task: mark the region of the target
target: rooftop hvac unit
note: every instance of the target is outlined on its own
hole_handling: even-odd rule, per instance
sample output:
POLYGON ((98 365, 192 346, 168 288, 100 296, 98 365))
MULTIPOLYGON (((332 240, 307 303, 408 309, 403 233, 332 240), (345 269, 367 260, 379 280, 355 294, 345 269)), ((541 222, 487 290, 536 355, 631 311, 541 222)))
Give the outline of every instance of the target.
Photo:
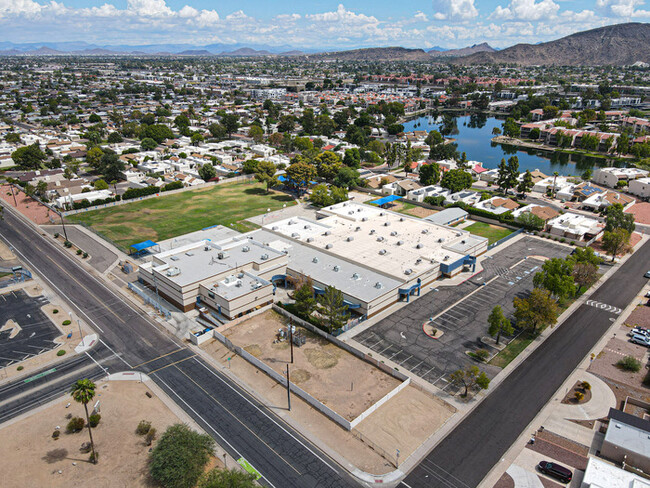
POLYGON ((412 269, 408 268, 410 269, 407 269, 403 272, 407 275, 413 274, 412 273, 412 269))
POLYGON ((297 238, 299 237, 299 233, 294 232, 294 233, 291 234, 292 239, 293 238, 297 238))
POLYGON ((400 217, 399 221, 402 222, 405 220, 404 217, 400 217))
POLYGON ((352 236, 348 236, 350 237, 347 237, 346 241, 349 242, 353 241, 354 239, 354 237, 352 236))
POLYGON ((312 260, 313 263, 317 263, 319 262, 319 258, 318 257, 314 257, 312 260))
POLYGON ((384 223, 384 226, 390 226, 390 221, 389 223, 388 221, 384 223))
POLYGON ((383 216, 386 214, 384 212, 379 212, 381 213, 378 215, 383 216))
POLYGON ((440 243, 443 243, 445 240, 446 239, 442 237, 438 239, 439 244, 440 243))
POLYGON ((370 232, 370 235, 372 235, 376 232, 375 231, 373 228, 370 232))
POLYGON ((178 267, 171 267, 167 270, 166 275, 170 277, 171 277, 180 275, 181 271, 178 267))
POLYGON ((368 219, 367 217, 362 217, 362 222, 366 222, 368 219))
POLYGON ((172 256, 169 258, 173 261, 178 261, 179 259, 179 257, 177 256, 172 256))
POLYGON ((306 239, 306 242, 310 243, 314 241, 314 238, 312 237, 310 237, 306 239))
POLYGON ((448 255, 446 255, 443 260, 446 261, 450 259, 450 256, 448 255))
POLYGON ((424 246, 420 243, 419 243, 416 245, 416 249, 420 249, 424 246))
POLYGON ((297 223, 293 220, 289 220, 288 225, 293 225, 297 223))
POLYGON ((262 287, 262 284, 260 282, 256 281, 255 281, 251 286, 253 290, 258 289, 262 287))
POLYGON ((278 230, 278 226, 273 226, 272 229, 273 231, 277 231, 278 230))
POLYGON ((224 251, 220 252, 219 252, 217 257, 221 260, 225 259, 229 257, 228 253, 224 251))
POLYGON ((397 246, 400 246, 404 244, 404 241, 401 241, 401 240, 397 242, 397 246))
POLYGON ((210 247, 206 245, 204 248, 204 252, 205 250, 206 252, 210 250, 210 247))
POLYGON ((353 272, 352 279, 357 280, 361 279, 359 274, 355 272, 354 274, 353 272))
POLYGON ((340 266, 336 265, 333 267, 333 271, 337 272, 340 271, 340 266))
POLYGON ((388 252, 384 249, 381 249, 379 252, 380 255, 384 255, 388 252))
POLYGON ((362 227, 358 226, 355 228, 355 232, 357 232, 361 230, 361 228, 362 227))
POLYGON ((262 254, 261 256, 261 260, 267 260, 269 259, 269 255, 267 254, 262 254))
POLYGON ((380 235, 377 239, 378 242, 383 242, 385 238, 381 236, 380 235))
POLYGON ((235 285, 237 287, 242 287, 242 282, 239 280, 238 280, 235 285))
POLYGON ((352 210, 348 212, 348 215, 353 215, 355 213, 354 210, 352 210))
POLYGON ((417 259, 416 260, 416 265, 418 265, 423 261, 421 260, 423 259, 419 258, 417 259))
POLYGON ((381 282, 376 282, 374 286, 377 289, 381 289, 383 285, 382 284, 381 282))
POLYGON ((242 249, 243 252, 248 252, 250 251, 250 247, 248 246, 244 246, 242 249))
POLYGON ((241 272, 236 276, 240 279, 244 278, 244 274, 245 273, 241 272))
POLYGON ((331 235, 331 231, 329 230, 327 231, 325 231, 324 235, 327 236, 331 235))
POLYGON ((429 230, 427 229, 423 229, 422 232, 422 234, 428 234, 429 232, 429 230))
POLYGON ((389 234, 392 236, 397 236, 397 232, 395 231, 393 231, 389 234))
POLYGON ((325 246, 325 249, 331 249, 333 246, 333 244, 329 243, 325 246))
POLYGON ((186 255, 190 257, 194 255, 194 253, 189 251, 185 253, 186 255))
POLYGON ((305 224, 303 228, 308 230, 312 228, 311 227, 308 223, 306 226, 305 224))

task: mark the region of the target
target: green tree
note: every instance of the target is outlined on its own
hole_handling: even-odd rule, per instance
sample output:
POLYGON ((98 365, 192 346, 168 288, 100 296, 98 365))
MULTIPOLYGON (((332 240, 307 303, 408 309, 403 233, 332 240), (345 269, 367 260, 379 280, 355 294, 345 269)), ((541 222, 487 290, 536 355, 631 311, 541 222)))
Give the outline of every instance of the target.
POLYGON ((191 143, 192 145, 197 146, 202 142, 204 141, 204 137, 201 133, 197 132, 193 132, 190 137, 191 143))
POLYGON ((122 173, 125 168, 124 162, 114 153, 107 153, 102 156, 98 169, 105 179, 110 181, 123 179, 122 173))
POLYGON ((575 294, 576 289, 572 274, 573 270, 573 261, 566 259, 554 258, 545 261, 542 266, 542 270, 534 275, 533 282, 536 287, 544 288, 549 291, 555 296, 562 299, 575 294))
POLYGON ((348 191, 346 187, 330 186, 330 194, 332 198, 334 204, 343 202, 349 199, 348 195, 348 191))
POLYGON ((216 177, 217 173, 212 163, 205 163, 199 168, 198 172, 201 179, 207 182, 211 180, 216 177))
POLYGON ((623 204, 617 203, 610 206, 606 209, 605 227, 605 231, 612 231, 620 228, 631 234, 635 231, 635 222, 633 214, 624 213, 624 209, 623 204))
POLYGON ((208 126, 208 130, 213 137, 220 141, 225 139, 228 135, 228 131, 223 124, 214 123, 208 126))
POLYGON ((477 387, 480 389, 487 389, 489 385, 490 381, 486 374, 480 370, 477 366, 469 366, 465 369, 460 369, 450 374, 450 383, 456 386, 464 387, 464 392, 461 396, 466 397, 468 394, 470 389, 477 387))
POLYGON ((453 169, 444 173, 440 185, 445 188, 449 189, 453 193, 455 193, 471 187, 473 181, 470 173, 467 172, 460 169, 453 169))
POLYGON ((257 172, 257 167, 259 163, 259 160, 254 159, 250 159, 250 160, 245 161, 242 166, 242 170, 244 174, 253 174, 257 172))
POLYGON ((316 119, 316 131, 317 133, 326 137, 331 137, 336 129, 336 124, 327 114, 321 114, 316 119))
POLYGON ((90 149, 89 149, 86 155, 86 160, 91 167, 98 169, 100 164, 101 159, 104 154, 100 147, 96 146, 90 149))
POLYGON ((351 168, 355 168, 355 169, 360 167, 361 159, 360 153, 358 148, 352 148, 350 149, 346 149, 343 161, 343 164, 351 168))
POLYGON ((550 291, 535 287, 527 298, 514 297, 513 304, 515 309, 514 316, 518 327, 524 328, 536 333, 538 327, 550 325, 554 325, 559 314, 559 309, 557 303, 551 296, 550 291))
POLYGON ((420 166, 419 171, 419 181, 424 185, 434 185, 438 183, 440 179, 440 167, 436 162, 432 162, 429 164, 424 164, 420 166))
POLYGON ((628 252, 629 250, 630 233, 623 228, 617 228, 611 231, 606 231, 603 233, 602 242, 603 249, 612 255, 612 262, 614 261, 616 256, 628 252))
POLYGON ((152 478, 165 488, 194 488, 203 472, 210 458, 214 453, 214 440, 206 434, 200 434, 190 429, 186 424, 174 424, 168 428, 158 441, 150 456, 149 472, 152 478))
POLYGON ((88 403, 92 401, 95 396, 95 385, 90 379, 83 379, 75 381, 70 390, 70 394, 76 402, 83 404, 85 411, 91 447, 91 460, 95 465, 97 461, 97 456, 92 435, 92 429, 90 426, 90 421, 88 409, 88 403))
POLYGON ((226 114, 222 116, 221 122, 226 131, 229 138, 239 127, 239 117, 235 114, 226 114))
POLYGON ((257 166, 257 169, 255 173, 255 177, 258 181, 266 184, 267 194, 273 186, 277 185, 278 181, 275 175, 277 170, 275 165, 271 162, 267 161, 260 161, 257 166))
POLYGON ((93 185, 96 190, 107 190, 109 187, 108 183, 105 180, 101 179, 96 179, 98 180, 94 181, 93 185))
POLYGON ((277 127, 277 131, 282 133, 289 132, 293 131, 295 127, 295 120, 293 116, 287 115, 281 116, 277 127))
POLYGON ((350 167, 344 166, 340 168, 333 182, 335 186, 348 189, 352 188, 356 186, 363 186, 361 177, 359 173, 354 169, 350 167))
POLYGON ((315 301, 312 281, 309 278, 308 280, 298 285, 295 290, 292 298, 294 299, 296 311, 304 318, 307 319, 313 312, 316 308, 316 299, 315 301))
POLYGON ((256 125, 251 125, 248 131, 248 137, 253 138, 254 142, 259 143, 263 141, 264 136, 264 132, 263 130, 260 126, 256 125))
POLYGON ((503 125, 503 135, 510 137, 519 137, 520 133, 520 128, 513 118, 507 118, 503 125))
POLYGON ((113 132, 112 132, 108 135, 107 142, 112 144, 119 143, 123 142, 123 138, 121 134, 119 132, 115 131, 113 132))
POLYGON ((444 143, 444 139, 440 133, 436 130, 431 130, 425 139, 425 143, 431 147, 437 145, 444 143))
POLYGON ((575 264, 581 263, 585 263, 594 265, 596 267, 602 263, 603 259, 595 254, 594 249, 588 246, 584 247, 576 247, 568 259, 573 260, 575 264))
POLYGON ((39 143, 37 142, 30 145, 18 148, 11 154, 11 158, 17 166, 18 166, 22 169, 32 169, 36 170, 41 168, 41 163, 45 160, 46 156, 44 152, 40 148, 39 143))
POLYGON ((532 230, 542 230, 545 225, 545 221, 541 218, 536 215, 532 212, 522 212, 515 220, 522 225, 525 229, 532 230))
POLYGON ((314 166, 305 162, 299 161, 290 165, 286 170, 287 175, 290 180, 288 185, 301 192, 315 179, 317 174, 314 166))
POLYGON ((488 332, 492 337, 496 337, 496 344, 499 344, 501 335, 504 334, 509 336, 513 334, 514 330, 510 321, 504 316, 502 308, 497 304, 492 310, 488 318, 488 323, 489 325, 488 332))
POLYGON ((155 149, 158 145, 158 144, 154 139, 150 138, 146 138, 141 141, 141 149, 144 151, 151 151, 155 149))
POLYGON ((577 286, 577 293, 579 293, 583 287, 588 288, 596 282, 598 278, 598 269, 596 265, 586 262, 578 262, 573 268, 572 276, 577 286))
POLYGON ((322 318, 322 323, 328 330, 330 334, 343 327, 346 323, 349 315, 347 305, 345 305, 343 295, 341 291, 331 286, 327 286, 324 293, 318 301, 317 310, 322 318))
POLYGON ((534 185, 532 175, 529 170, 526 170, 521 180, 517 186, 517 192, 525 197, 527 193, 531 191, 534 185))
POLYGON ((234 469, 233 470, 223 469, 223 470, 215 468, 201 476, 197 485, 197 488, 255 488, 259 485, 255 484, 256 477, 248 472, 234 469))
POLYGON ((317 156, 314 161, 317 166, 317 172, 319 176, 330 182, 334 180, 339 171, 343 166, 340 157, 335 153, 331 151, 325 151, 317 156))
POLYGON ((319 184, 314 186, 311 190, 310 201, 315 205, 319 207, 326 207, 333 204, 333 199, 330 194, 329 190, 326 184, 319 184))

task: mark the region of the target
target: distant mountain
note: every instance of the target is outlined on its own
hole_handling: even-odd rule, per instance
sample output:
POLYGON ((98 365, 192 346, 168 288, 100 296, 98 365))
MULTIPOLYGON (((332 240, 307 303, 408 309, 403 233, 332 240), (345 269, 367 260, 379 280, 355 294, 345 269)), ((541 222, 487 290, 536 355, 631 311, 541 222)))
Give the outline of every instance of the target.
POLYGON ((274 54, 267 50, 256 50, 248 47, 244 47, 230 52, 224 52, 220 53, 221 56, 244 57, 266 56, 274 54))
POLYGON ((295 56, 301 56, 305 55, 305 52, 297 50, 293 50, 289 51, 283 52, 278 55, 282 56, 286 56, 288 57, 295 56))
POLYGON ((328 60, 355 61, 431 61, 431 56, 422 49, 409 49, 401 47, 387 47, 385 48, 369 48, 344 51, 323 53, 314 55, 313 58, 328 60))
POLYGON ((464 48, 447 50, 442 52, 430 51, 429 52, 432 56, 437 57, 457 57, 466 56, 477 53, 484 52, 495 52, 496 50, 486 43, 479 44, 475 44, 464 48))
POLYGON ((650 23, 627 23, 608 26, 581 32, 553 41, 534 45, 530 44, 519 44, 497 52, 483 52, 456 59, 454 62, 460 64, 471 64, 508 63, 524 65, 570 65, 574 66, 583 65, 597 66, 604 65, 631 65, 638 62, 650 63, 650 23))
POLYGON ((450 49, 438 46, 435 46, 431 48, 426 51, 430 53, 443 52, 447 51, 450 49))
POLYGON ((193 50, 185 50, 178 53, 177 52, 178 55, 189 56, 213 56, 213 53, 210 52, 204 49, 202 50, 195 49, 193 50))

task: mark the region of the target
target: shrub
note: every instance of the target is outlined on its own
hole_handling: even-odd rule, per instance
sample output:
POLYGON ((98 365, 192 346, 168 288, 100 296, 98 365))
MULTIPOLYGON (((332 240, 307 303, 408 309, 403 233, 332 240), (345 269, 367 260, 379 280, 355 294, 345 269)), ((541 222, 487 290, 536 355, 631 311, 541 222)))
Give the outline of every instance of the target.
POLYGON ((578 391, 577 390, 574 394, 575 399, 579 402, 579 401, 583 400, 584 396, 584 394, 578 391))
POLYGON ((563 243, 567 242, 566 241, 566 239, 564 238, 560 238, 560 242, 563 243))
POLYGON ((575 241, 571 241, 570 244, 570 245, 575 246, 576 245, 575 241))
POLYGON ((71 320, 67 319, 62 322, 62 325, 66 326, 71 324, 71 320))
POLYGON ((64 240, 64 245, 66 248, 70 248, 72 247, 72 243, 70 241, 66 240, 65 242, 64 240))
POLYGON ((62 349, 57 352, 57 356, 62 356, 66 354, 66 351, 63 349, 62 349))
POLYGON ((57 439, 58 439, 60 435, 60 431, 59 430, 55 430, 52 434, 52 438, 56 440, 57 439))
POLYGON ((80 255, 84 252, 80 249, 77 249, 76 254, 78 255, 80 255))
POLYGON ((92 451, 89 457, 89 461, 92 463, 96 463, 99 455, 97 451, 94 451, 93 453, 92 451))
POLYGON ((20 365, 22 366, 18 366, 17 369, 17 371, 22 371, 24 368, 24 366, 20 365))
POLYGON ((152 427, 153 428, 150 428, 146 435, 145 440, 147 445, 150 446, 156 437, 157 429, 152 427))
POLYGON ((55 233, 54 234, 54 238, 57 238, 61 235, 57 232, 55 233))
POLYGON ((624 371, 636 372, 640 371, 641 367, 641 362, 632 356, 626 356, 619 361, 615 364, 624 371))
POLYGON ((194 487, 204 471, 205 467, 214 451, 214 441, 210 436, 192 431, 188 426, 181 424, 176 424, 169 427, 161 437, 151 454, 149 468, 151 477, 162 486, 179 488, 184 487, 194 487))
POLYGON ((136 434, 141 435, 145 435, 150 431, 151 427, 151 421, 141 420, 138 425, 136 429, 136 434))
POLYGON ((85 420, 83 418, 79 417, 73 417, 68 423, 66 429, 67 432, 72 433, 78 432, 82 430, 85 424, 85 420))
POLYGON ((58 309, 54 309, 53 312, 53 314, 58 314, 59 312, 59 310, 58 309))
POLYGON ((89 423, 90 427, 94 428, 95 427, 99 424, 101 417, 101 415, 99 414, 93 414, 89 416, 89 423))
POLYGON ((84 259, 88 257, 90 255, 86 252, 83 252, 83 257, 84 259))
POLYGON ((586 391, 587 391, 591 389, 591 386, 589 382, 583 381, 580 386, 582 386, 580 387, 586 391))
POLYGON ((479 349, 475 351, 475 353, 478 359, 484 362, 486 361, 490 354, 486 349, 479 349))

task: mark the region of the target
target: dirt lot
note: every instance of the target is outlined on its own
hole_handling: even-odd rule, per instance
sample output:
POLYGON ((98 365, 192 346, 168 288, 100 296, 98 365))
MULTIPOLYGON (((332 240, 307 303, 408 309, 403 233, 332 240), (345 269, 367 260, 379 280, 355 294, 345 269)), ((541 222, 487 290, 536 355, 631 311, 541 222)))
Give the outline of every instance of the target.
MULTIPOLYGON (((348 420, 352 420, 400 384, 398 380, 320 337, 304 329, 298 328, 306 337, 306 343, 300 347, 294 347, 294 363, 291 367, 291 381, 348 420)), ((286 365, 290 358, 289 344, 285 341, 274 343, 279 328, 283 327, 285 320, 272 310, 263 314, 242 322, 228 329, 225 334, 234 344, 244 348, 248 352, 263 361, 280 374, 286 374, 286 365)))
POLYGON ((650 307, 646 306, 637 306, 632 312, 625 321, 626 324, 633 327, 638 326, 650 328, 650 307))
POLYGON ((93 431, 99 458, 98 465, 87 463, 88 455, 80 453, 79 448, 87 439, 87 431, 71 434, 65 434, 66 414, 83 416, 83 406, 74 403, 66 409, 67 400, 57 403, 14 423, 10 422, 0 430, 0 456, 3 460, 3 468, 0 477, 0 485, 5 488, 82 486, 92 479, 92 486, 97 488, 138 487, 152 486, 147 479, 146 464, 149 448, 135 432, 138 422, 143 419, 149 420, 159 433, 180 420, 155 396, 148 398, 144 393, 150 390, 144 384, 128 381, 113 381, 99 384, 96 398, 101 401, 101 422, 93 431), (56 426, 61 426, 62 433, 57 441, 51 438, 56 426))
POLYGON ((12 193, 10 185, 2 185, 0 188, 0 197, 6 202, 13 207, 16 208, 16 202, 18 211, 37 224, 46 224, 50 223, 50 217, 56 217, 56 215, 47 208, 26 195, 21 190, 20 192, 15 189, 13 191, 15 195, 15 202, 12 193))

